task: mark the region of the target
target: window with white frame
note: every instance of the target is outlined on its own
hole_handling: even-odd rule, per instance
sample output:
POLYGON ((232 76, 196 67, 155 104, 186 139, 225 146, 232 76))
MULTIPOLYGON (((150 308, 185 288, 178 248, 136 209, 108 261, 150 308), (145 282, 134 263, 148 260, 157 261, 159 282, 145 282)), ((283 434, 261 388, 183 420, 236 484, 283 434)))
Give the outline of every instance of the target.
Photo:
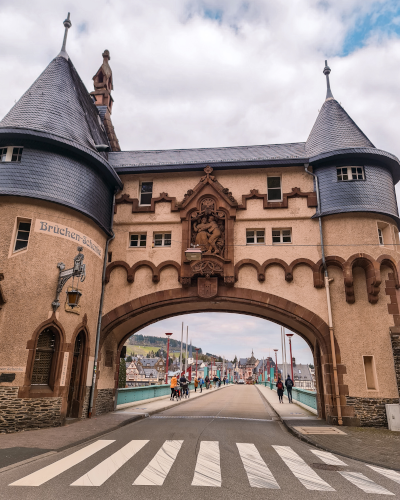
POLYGON ((268 201, 281 201, 282 199, 281 181, 281 177, 279 176, 268 176, 267 179, 267 197, 268 201))
POLYGON ((265 231, 263 230, 246 230, 246 243, 247 245, 256 244, 265 244, 265 231))
POLYGON ((337 167, 337 180, 340 181, 363 180, 365 179, 364 171, 364 167, 337 167))
POLYGON ((171 247, 171 233, 154 233, 154 246, 157 247, 171 247))
POLYGON ((275 243, 291 243, 292 241, 291 229, 273 229, 272 232, 272 242, 275 243))
POLYGON ((28 244, 31 226, 31 222, 29 221, 18 221, 17 224, 17 229, 15 242, 14 247, 14 252, 16 252, 27 248, 28 244))
POLYGON ((147 234, 146 233, 142 234, 138 233, 140 234, 130 234, 130 241, 129 246, 132 247, 146 247, 147 238, 147 234))
POLYGON ((140 185, 140 205, 148 206, 151 205, 152 194, 153 190, 153 182, 142 182, 140 185))
POLYGON ((20 162, 22 157, 22 155, 23 147, 7 146, 9 147, 0 147, 0 162, 20 162))
POLYGON ((384 245, 383 230, 383 229, 378 227, 378 235, 379 243, 380 245, 384 245))

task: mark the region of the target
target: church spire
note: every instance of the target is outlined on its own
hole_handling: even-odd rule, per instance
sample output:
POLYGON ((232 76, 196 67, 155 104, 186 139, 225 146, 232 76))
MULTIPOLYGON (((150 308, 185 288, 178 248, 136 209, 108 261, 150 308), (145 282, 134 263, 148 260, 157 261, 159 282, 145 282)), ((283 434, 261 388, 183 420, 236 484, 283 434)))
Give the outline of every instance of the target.
POLYGON ((325 60, 325 66, 323 72, 324 73, 326 77, 327 89, 326 100, 332 98, 333 100, 333 95, 331 91, 330 84, 329 75, 331 71, 331 70, 327 63, 327 60, 325 60))
POLYGON ((70 13, 68 13, 68 17, 64 20, 63 24, 65 28, 65 30, 63 42, 62 46, 61 51, 59 54, 59 56, 63 57, 68 60, 70 58, 69 57, 66 51, 66 46, 68 31, 71 26, 72 26, 72 22, 70 20, 70 13))

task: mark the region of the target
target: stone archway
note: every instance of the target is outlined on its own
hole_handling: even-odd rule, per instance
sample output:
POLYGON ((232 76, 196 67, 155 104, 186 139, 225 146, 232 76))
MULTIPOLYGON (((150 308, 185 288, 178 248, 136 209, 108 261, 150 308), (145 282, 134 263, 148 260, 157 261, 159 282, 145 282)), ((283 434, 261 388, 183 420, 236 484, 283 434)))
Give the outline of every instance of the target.
MULTIPOLYGON (((117 354, 116 360, 115 383, 118 379, 119 361, 119 353, 127 338, 150 324, 172 316, 200 312, 227 312, 251 315, 266 319, 282 325, 299 334, 308 344, 313 354, 316 372, 318 415, 333 423, 337 422, 337 410, 334 399, 332 360, 328 326, 323 319, 311 311, 297 304, 275 295, 258 291, 221 285, 218 290, 218 296, 210 299, 200 299, 194 287, 162 291, 143 296, 128 302, 110 311, 103 317, 100 348, 113 337, 114 350, 117 354)), ((353 416, 353 408, 346 406, 347 386, 343 385, 343 376, 347 369, 342 365, 339 346, 335 343, 338 368, 342 414, 344 423, 350 424, 353 416)))

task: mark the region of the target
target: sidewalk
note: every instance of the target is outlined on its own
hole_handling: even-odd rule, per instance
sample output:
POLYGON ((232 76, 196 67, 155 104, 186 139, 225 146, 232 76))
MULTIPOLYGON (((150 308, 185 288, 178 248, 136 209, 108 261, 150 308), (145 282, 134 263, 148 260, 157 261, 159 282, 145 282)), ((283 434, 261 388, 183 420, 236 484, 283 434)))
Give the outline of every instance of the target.
POLYGON ((289 404, 288 399, 284 395, 284 404, 279 404, 277 393, 264 386, 255 385, 278 415, 281 421, 291 433, 300 439, 323 450, 367 463, 400 471, 400 432, 392 432, 387 429, 360 427, 334 426, 346 434, 309 434, 305 435, 299 432, 295 427, 311 427, 330 428, 325 420, 319 419, 314 415, 296 404, 289 404))
POLYGON ((230 385, 218 389, 204 390, 202 394, 191 391, 189 399, 184 399, 180 402, 170 401, 169 396, 158 398, 154 402, 150 399, 131 404, 123 409, 88 419, 81 420, 61 427, 47 428, 7 434, 0 434, 0 471, 7 466, 25 461, 29 461, 41 455, 58 452, 71 447, 99 437, 121 427, 165 410, 173 406, 177 406, 227 387, 230 385))

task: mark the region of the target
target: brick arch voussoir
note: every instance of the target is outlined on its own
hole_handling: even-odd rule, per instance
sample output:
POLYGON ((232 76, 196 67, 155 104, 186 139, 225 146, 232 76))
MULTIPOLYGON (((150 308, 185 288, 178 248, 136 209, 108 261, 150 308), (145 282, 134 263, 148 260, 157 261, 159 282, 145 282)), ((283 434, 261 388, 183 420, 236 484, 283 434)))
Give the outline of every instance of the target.
POLYGON ((127 281, 131 283, 134 281, 134 276, 131 271, 131 266, 130 268, 129 264, 124 261, 116 261, 107 265, 106 270, 105 281, 107 284, 110 280, 110 276, 112 271, 117 268, 121 267, 125 269, 127 273, 127 281))
POLYGON ((368 299, 371 304, 374 304, 378 302, 378 297, 380 289, 381 279, 381 275, 380 270, 381 264, 370 255, 363 253, 357 253, 348 258, 345 264, 345 286, 349 287, 353 287, 353 271, 354 267, 360 267, 365 270, 367 287, 368 299))
POLYGON ((280 259, 272 258, 274 259, 269 259, 264 262, 261 266, 263 270, 264 274, 265 274, 268 267, 273 265, 277 265, 281 267, 284 270, 285 274, 285 279, 287 282, 291 282, 293 280, 293 276, 290 270, 290 266, 284 261, 280 259))
POLYGON ((243 259, 236 263, 234 270, 235 280, 236 281, 238 281, 238 278, 239 270, 246 265, 249 265, 255 268, 257 273, 257 277, 258 281, 262 282, 265 281, 265 274, 261 265, 256 261, 252 259, 243 259))
POLYGON ((392 271, 394 276, 395 284, 395 288, 399 289, 400 288, 399 275, 398 268, 399 270, 400 261, 398 265, 393 258, 389 255, 383 255, 379 257, 378 257, 377 261, 380 265, 380 267, 385 266, 389 267, 392 271))

